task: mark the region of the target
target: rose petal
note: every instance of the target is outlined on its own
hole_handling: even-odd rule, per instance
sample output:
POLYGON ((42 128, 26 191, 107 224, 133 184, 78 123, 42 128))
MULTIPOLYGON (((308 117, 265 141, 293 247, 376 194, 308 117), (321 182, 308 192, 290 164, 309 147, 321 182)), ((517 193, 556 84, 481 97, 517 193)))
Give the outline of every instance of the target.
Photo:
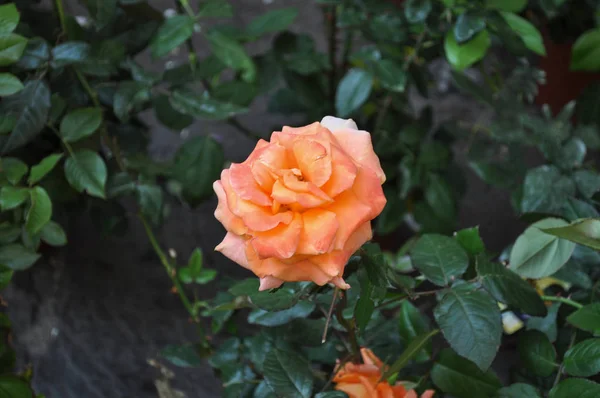
POLYGON ((343 278, 339 277, 334 277, 330 282, 330 283, 343 290, 346 290, 351 288, 351 286, 347 283, 345 282, 343 278))
POLYGON ((338 147, 331 145, 332 169, 332 173, 330 179, 321 188, 328 196, 333 198, 352 187, 354 183, 358 170, 352 159, 340 149, 338 147))
POLYGON ((361 356, 363 360, 363 363, 367 365, 373 365, 380 369, 383 367, 383 363, 373 352, 373 351, 367 348, 361 348, 360 350, 361 356))
POLYGON ((251 268, 246 255, 246 243, 245 239, 241 237, 230 232, 228 232, 223 240, 215 249, 233 261, 245 268, 249 269, 251 268))
POLYGON ((264 192, 255 180, 253 174, 249 165, 245 164, 232 164, 230 168, 229 179, 231 186, 235 192, 240 198, 261 206, 272 206, 272 199, 264 192))
POLYGON ((305 211, 302 215, 304 227, 301 234, 297 252, 299 254, 316 255, 325 253, 330 250, 339 226, 335 213, 319 209, 313 209, 305 211))
POLYGON ((215 218, 220 221, 227 230, 238 235, 243 235, 248 231, 242 219, 236 216, 229 210, 226 194, 223 188, 221 181, 215 181, 213 184, 213 188, 218 198, 218 204, 214 214, 215 218))
POLYGON ((296 213, 293 220, 289 225, 281 224, 271 230, 263 232, 256 232, 250 242, 257 254, 261 258, 275 257, 276 258, 290 258, 296 251, 300 238, 303 223, 301 214, 296 213))
MULTIPOLYGON (((380 398, 395 398, 395 396, 394 392, 388 382, 381 382, 376 385, 377 396, 375 397, 380 398)), ((402 395, 401 398, 405 398, 402 395)))
POLYGON ((353 129, 358 129, 357 125, 353 119, 345 119, 339 118, 332 116, 325 116, 320 123, 323 126, 333 132, 334 131, 339 130, 344 128, 353 129))
POLYGON ((280 179, 274 183, 271 197, 282 204, 291 205, 299 205, 297 206, 289 206, 294 210, 298 210, 310 208, 319 207, 330 204, 334 201, 321 190, 313 184, 309 182, 299 181, 292 177, 285 176, 283 183, 280 179))
POLYGON ((352 190, 360 201, 368 206, 372 209, 368 218, 373 219, 381 213, 387 201, 384 194, 382 187, 374 172, 367 168, 362 168, 358 171, 352 190))
POLYGON ((332 163, 326 147, 315 141, 309 140, 304 140, 300 141, 296 141, 293 146, 293 151, 298 167, 302 172, 304 179, 311 182, 318 187, 320 187, 328 181, 332 172, 332 163))
POLYGON ((270 276, 265 276, 267 277, 260 278, 259 292, 260 291, 262 291, 271 289, 276 288, 280 286, 285 282, 277 278, 270 276))
POLYGON ((342 250, 350 236, 362 225, 366 222, 370 220, 370 215, 372 211, 370 207, 362 203, 352 191, 345 191, 337 197, 335 201, 329 206, 324 209, 336 213, 337 219, 339 223, 339 228, 337 232, 334 247, 335 250, 342 250))
POLYGON ((228 207, 233 214, 241 218, 246 226, 253 231, 266 231, 274 228, 281 223, 288 224, 293 220, 293 213, 290 211, 272 214, 271 207, 262 207, 238 197, 235 193, 229 182, 229 170, 223 170, 220 178, 227 196, 228 207))

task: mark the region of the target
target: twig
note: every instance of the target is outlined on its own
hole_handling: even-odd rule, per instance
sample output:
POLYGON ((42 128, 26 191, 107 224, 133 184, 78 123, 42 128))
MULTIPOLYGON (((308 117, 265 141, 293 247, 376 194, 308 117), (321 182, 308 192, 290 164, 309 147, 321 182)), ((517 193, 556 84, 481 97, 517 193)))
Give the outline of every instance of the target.
POLYGON ((335 308, 335 304, 337 297, 338 294, 340 290, 339 287, 336 286, 334 290, 333 295, 332 301, 328 312, 327 315, 326 322, 325 324, 321 342, 322 344, 326 342, 327 337, 327 333, 334 308, 335 308))
POLYGON ((541 296, 542 300, 546 301, 557 302, 563 303, 579 309, 583 308, 583 305, 575 301, 568 298, 555 296, 541 296))
POLYGON ((341 292, 341 303, 337 306, 336 311, 336 318, 341 325, 345 328, 348 333, 352 351, 353 357, 357 359, 360 357, 360 347, 357 340, 354 322, 348 322, 343 316, 343 311, 346 307, 347 303, 347 299, 346 292, 341 292))

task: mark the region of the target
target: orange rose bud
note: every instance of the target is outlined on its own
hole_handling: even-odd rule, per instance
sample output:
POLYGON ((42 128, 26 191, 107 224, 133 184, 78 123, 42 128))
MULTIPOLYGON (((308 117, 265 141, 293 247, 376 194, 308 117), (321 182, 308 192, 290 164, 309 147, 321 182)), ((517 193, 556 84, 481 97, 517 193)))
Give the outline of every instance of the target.
POLYGON ((274 132, 269 142, 260 140, 246 161, 223 171, 220 178, 213 186, 219 200, 215 215, 228 231, 225 238, 215 249, 242 266, 250 270, 260 278, 260 290, 275 288, 287 281, 312 281, 319 285, 331 283, 343 289, 351 287, 342 279, 345 266, 351 255, 372 237, 371 220, 381 213, 386 203, 381 185, 386 178, 373 148, 370 133, 358 130, 355 122, 327 116, 321 122, 298 128, 284 127, 281 132, 274 132))
MULTIPOLYGON (((361 353, 363 364, 357 364, 349 363, 336 367, 336 373, 333 380, 336 390, 344 392, 351 398, 418 398, 417 393, 413 390, 407 390, 400 382, 392 386, 386 381, 380 381, 382 375, 385 370, 382 362, 370 349, 362 348, 361 353)), ((434 390, 428 390, 421 395, 421 398, 431 398, 434 394, 434 390)))

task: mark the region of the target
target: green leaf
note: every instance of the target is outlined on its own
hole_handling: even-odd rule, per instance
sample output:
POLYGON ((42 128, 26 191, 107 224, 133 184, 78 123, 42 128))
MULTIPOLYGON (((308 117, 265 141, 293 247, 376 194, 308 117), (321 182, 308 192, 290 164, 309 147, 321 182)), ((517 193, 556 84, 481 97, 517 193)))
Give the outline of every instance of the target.
POLYGON ((407 78, 407 74, 401 65, 391 60, 384 59, 366 63, 370 73, 372 73, 375 78, 379 79, 383 87, 393 92, 404 92, 406 87, 407 78))
POLYGON ((0 395, 4 398, 29 398, 34 396, 34 393, 31 388, 26 382, 21 379, 11 375, 4 375, 0 377, 0 395))
POLYGON ((496 303, 486 292, 474 290, 472 286, 464 284, 453 287, 445 293, 434 310, 434 316, 446 339, 457 353, 473 362, 482 370, 488 369, 493 360, 500 345, 502 331, 500 311, 496 303))
POLYGON ((381 379, 387 379, 401 370, 408 364, 410 360, 422 351, 430 341, 432 337, 439 333, 439 330, 435 329, 423 335, 417 337, 405 348, 403 352, 400 356, 389 368, 385 373, 381 379))
POLYGON ((21 235, 21 227, 16 225, 12 225, 7 222, 2 222, 0 225, 0 244, 12 243, 18 239, 21 235))
POLYGON ((551 398, 595 398, 600 396, 600 384, 594 382, 590 380, 574 378, 570 378, 562 381, 555 387, 551 390, 548 397, 551 398))
POLYGON ((194 119, 190 116, 182 113, 175 110, 171 104, 168 96, 163 94, 153 97, 153 105, 155 116, 162 124, 171 129, 179 131, 187 127, 193 123, 194 119))
POLYGON ((220 144, 212 138, 207 136, 201 137, 194 137, 185 142, 176 153, 173 163, 171 176, 182 184, 184 197, 191 203, 195 204, 204 199, 213 195, 212 183, 219 178, 219 177, 225 161, 223 150, 220 144))
POLYGON ((510 258, 510 268, 522 277, 537 279, 552 275, 562 267, 569 259, 575 247, 574 243, 568 241, 546 233, 543 230, 550 228, 562 227, 568 225, 565 221, 555 218, 547 218, 531 225, 516 241, 511 251, 510 258))
POLYGON ((26 229, 30 235, 37 235, 46 224, 50 221, 52 214, 52 201, 45 189, 41 187, 37 186, 30 189, 30 199, 31 205, 26 216, 26 229))
POLYGON ((282 9, 272 10, 252 20, 248 25, 245 32, 250 36, 254 37, 258 37, 267 33, 272 33, 285 30, 289 27, 297 17, 298 11, 296 8, 284 8, 282 9))
POLYGON ((454 237, 461 246, 469 255, 474 256, 482 253, 485 251, 485 247, 479 233, 479 226, 467 228, 457 231, 454 235, 454 237))
POLYGON ((523 197, 521 203, 521 210, 525 213, 531 212, 550 213, 557 214, 560 210, 567 198, 575 195, 575 185, 572 179, 565 176, 554 166, 549 166, 545 165, 532 169, 528 171, 523 184, 523 197))
POLYGON ((458 88, 468 93, 473 96, 481 102, 490 105, 494 104, 493 93, 485 86, 476 83, 469 77, 463 73, 455 71, 452 71, 451 73, 454 82, 458 88))
POLYGON ((384 293, 388 285, 387 272, 386 273, 387 264, 379 246, 375 244, 366 244, 362 246, 362 254, 361 258, 363 267, 366 272, 368 279, 372 285, 383 293, 384 293))
POLYGON ((558 366, 556 362, 556 352, 553 346, 550 342, 545 334, 535 330, 532 330, 521 333, 519 337, 518 348, 522 364, 530 371, 539 376, 546 377, 550 376, 558 366))
POLYGON ((230 3, 225 0, 205 0, 200 4, 198 13, 196 17, 219 18, 229 18, 233 16, 233 9, 230 3))
POLYGON ((571 62, 570 69, 575 70, 596 71, 600 70, 600 29, 596 29, 590 30, 582 34, 577 40, 573 46, 571 58, 571 62))
POLYGON ((459 356, 450 349, 445 349, 441 351, 439 359, 433 366, 431 373, 432 380, 436 386, 446 393, 459 398, 487 397, 492 395, 503 385, 495 374, 490 370, 486 372, 481 371, 475 364, 459 356))
POLYGON ((404 8, 406 19, 411 23, 419 23, 425 21, 432 9, 432 5, 431 0, 407 0, 406 4, 404 8))
POLYGON ((593 304, 587 305, 573 313, 567 317, 567 322, 578 328, 592 333, 595 335, 600 335, 600 303, 591 303, 593 304))
POLYGON ((171 363, 176 366, 185 368, 190 367, 200 367, 204 362, 193 345, 170 345, 161 350, 160 355, 171 363))
POLYGON ((250 300, 251 303, 260 309, 267 311, 279 311, 291 308, 298 302, 299 296, 293 290, 288 288, 285 286, 274 291, 258 291, 259 287, 259 281, 255 278, 251 278, 237 283, 228 290, 233 296, 247 296, 250 300))
POLYGON ((579 138, 573 137, 564 143, 563 142, 557 157, 552 161, 558 166, 566 170, 571 170, 575 168, 579 168, 583 163, 587 149, 585 143, 579 138))
POLYGON ((24 51, 16 66, 26 70, 35 70, 47 64, 50 57, 50 47, 47 41, 38 37, 34 37, 28 41, 24 51))
POLYGON ((95 21, 95 25, 97 30, 101 30, 114 21, 117 13, 117 6, 118 0, 88 0, 87 4, 91 14, 95 21))
POLYGON ((571 348, 565 353, 563 364, 565 372, 573 376, 586 377, 590 377, 600 372, 600 339, 595 339, 593 338, 582 341, 571 348))
POLYGON ((248 55, 241 44, 223 33, 216 30, 211 30, 207 35, 208 40, 214 55, 227 66, 232 68, 232 69, 241 71, 243 80, 250 82, 254 81, 256 77, 256 68, 252 60, 248 55))
POLYGON ((298 303, 294 306, 288 309, 276 312, 271 312, 260 309, 254 310, 248 315, 248 323, 257 325, 270 327, 283 325, 294 319, 307 317, 315 308, 315 303, 303 301, 298 303))
POLYGON ((9 73, 0 73, 0 96, 7 96, 12 95, 22 90, 24 87, 20 80, 15 76, 9 73))
MULTIPOLYGON (((403 301, 397 316, 399 321, 399 331, 401 340, 403 344, 407 345, 414 341, 419 336, 425 335, 429 332, 430 328, 427 321, 417 308, 410 303, 408 300, 403 301)), ((419 362, 429 359, 431 350, 431 344, 427 343, 420 352, 416 355, 415 360, 419 362)))
POLYGON ((90 56, 90 45, 85 42, 72 41, 70 42, 63 43, 53 48, 51 52, 52 57, 51 64, 52 68, 60 68, 69 65, 81 63, 87 60, 90 56))
POLYGON ((491 44, 491 40, 487 30, 483 30, 480 32, 469 41, 463 44, 459 44, 456 40, 453 30, 449 30, 445 37, 444 47, 447 60, 448 60, 455 70, 463 70, 469 67, 483 58, 491 44))
POLYGON ((356 321, 356 324, 360 332, 363 333, 372 317, 375 308, 375 304, 369 295, 363 294, 362 289, 361 290, 361 294, 358 300, 354 309, 354 317, 356 321))
POLYGON ((518 308, 522 310, 526 313, 533 316, 546 316, 547 309, 544 303, 534 288, 528 283, 511 270, 498 263, 489 261, 483 257, 479 257, 477 263, 477 272, 485 289, 497 300, 510 306, 518 308))
POLYGON ((31 80, 25 83, 25 88, 15 95, 4 99, 6 105, 17 118, 16 123, 9 137, 0 137, 1 154, 5 154, 23 146, 33 140, 45 126, 50 108, 50 91, 44 81, 40 80, 31 80))
POLYGON ((481 16, 473 13, 464 13, 459 15, 454 26, 453 30, 455 39, 459 43, 463 43, 468 41, 481 31, 486 28, 486 23, 485 19, 481 16))
POLYGON ((13 270, 18 271, 26 269, 33 265, 41 256, 19 244, 8 244, 0 247, 0 265, 3 265, 13 270))
POLYGON ((541 332, 545 334, 551 342, 556 341, 557 337, 557 327, 556 323, 558 311, 560 307, 560 303, 554 303, 548 310, 548 314, 544 317, 530 317, 527 321, 527 330, 536 330, 541 332))
POLYGON ((75 142, 91 135, 99 128, 102 123, 102 110, 99 108, 82 108, 68 113, 62 120, 60 126, 60 133, 63 139, 67 142, 75 142))
POLYGON ((29 197, 29 190, 25 188, 16 187, 8 186, 3 186, 0 191, 0 208, 4 211, 10 210, 15 208, 19 206, 26 201, 29 197))
POLYGON ((23 162, 19 159, 15 158, 7 157, 0 159, 1 168, 0 169, 6 177, 6 178, 11 184, 15 185, 19 183, 28 170, 28 166, 23 162))
POLYGON ((542 231, 547 234, 589 247, 596 250, 600 250, 600 219, 586 219, 582 220, 576 221, 568 225, 565 224, 543 228, 542 231))
POLYGON ((158 185, 150 184, 138 184, 135 188, 137 201, 140 207, 140 210, 145 217, 149 219, 152 224, 157 225, 159 224, 162 217, 163 201, 163 191, 158 185))
POLYGON ((527 48, 539 55, 544 56, 547 54, 544 46, 542 35, 535 26, 525 19, 516 14, 511 12, 501 11, 501 15, 508 24, 521 38, 527 48))
POLYGON ((313 387, 313 377, 310 365, 305 359, 294 352, 281 349, 274 347, 267 355, 263 365, 264 371, 264 376, 267 383, 276 394, 277 396, 288 397, 310 398, 313 387))
POLYGON ((0 5, 0 34, 4 34, 11 33, 15 30, 18 24, 20 19, 20 15, 15 5, 11 3, 3 5, 0 5))
MULTIPOLYGON (((315 398, 345 398, 349 397, 344 393, 339 391, 330 391, 328 392, 323 392, 316 395, 315 394, 315 398)), ((256 397, 254 398, 259 398, 257 397, 256 397)))
POLYGON ((539 391, 534 387, 528 384, 522 383, 515 383, 510 386, 501 388, 497 393, 496 398, 541 398, 539 391))
POLYGON ((107 179, 107 171, 105 163, 99 155, 92 151, 84 149, 77 152, 66 160, 64 168, 66 177, 68 182, 76 191, 81 192, 86 191, 89 195, 101 198, 105 198, 105 186, 107 179))
POLYGON ((67 237, 65 232, 61 226, 57 223, 53 221, 49 221, 40 231, 40 239, 49 245, 54 246, 63 246, 67 244, 67 237))
POLYGON ((402 225, 404 221, 403 217, 406 211, 405 203, 399 198, 395 188, 384 187, 384 194, 387 199, 387 202, 382 212, 377 219, 377 231, 378 235, 386 235, 391 233, 398 229, 402 225))
POLYGON ((360 69, 354 68, 349 70, 339 83, 337 89, 335 101, 337 114, 340 117, 346 117, 362 106, 368 98, 372 88, 373 78, 369 73, 360 69))
POLYGON ((62 158, 64 154, 60 153, 50 155, 44 158, 39 164, 32 166, 30 174, 28 180, 29 185, 32 185, 38 182, 48 174, 56 165, 62 158))
POLYGON ((591 198, 594 194, 600 190, 600 174, 590 170, 578 170, 573 173, 573 178, 580 193, 586 198, 591 198))
POLYGON ((451 238, 442 235, 434 234, 426 234, 420 238, 411 251, 411 259, 414 266, 429 280, 439 286, 445 286, 449 284, 456 278, 461 276, 467 269, 469 262, 468 256, 457 241, 451 238))
POLYGON ((431 173, 427 175, 426 184, 424 192, 425 199, 433 211, 435 216, 449 224, 453 224, 457 216, 457 207, 454 198, 453 190, 449 183, 442 177, 437 174, 431 173))
POLYGON ((517 13, 522 11, 527 5, 527 0, 486 0, 485 3, 487 8, 494 8, 502 11, 513 12, 517 13))
POLYGON ((165 20, 160 27, 149 45, 153 56, 157 58, 164 56, 182 44, 191 37, 194 31, 194 19, 187 15, 177 15, 165 20))
POLYGON ((27 43, 27 39, 20 35, 11 33, 9 34, 0 34, 0 67, 9 65, 14 63, 18 61, 22 55, 25 49, 27 43))
POLYGON ((119 84, 119 87, 113 98, 113 110, 117 117, 122 121, 128 121, 131 113, 139 110, 140 106, 143 105, 150 100, 151 96, 150 89, 146 84, 134 81, 124 81, 119 84))
POLYGON ((231 103, 225 103, 209 97, 207 93, 199 94, 186 90, 175 90, 170 98, 170 102, 175 110, 184 114, 192 116, 195 118, 213 120, 224 120, 239 114, 247 112, 247 108, 231 103))

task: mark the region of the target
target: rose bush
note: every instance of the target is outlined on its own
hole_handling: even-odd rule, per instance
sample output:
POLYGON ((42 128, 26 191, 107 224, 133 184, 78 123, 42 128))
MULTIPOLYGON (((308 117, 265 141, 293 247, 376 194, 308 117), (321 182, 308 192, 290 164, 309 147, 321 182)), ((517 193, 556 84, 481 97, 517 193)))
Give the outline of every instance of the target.
POLYGON ((351 255, 372 237, 371 221, 380 214, 386 203, 381 184, 385 183, 385 175, 372 146, 370 133, 357 129, 356 122, 327 116, 319 123, 297 128, 284 127, 281 132, 273 132, 269 143, 261 139, 245 162, 233 165, 221 173, 221 179, 213 184, 219 200, 215 215, 229 232, 216 249, 234 261, 255 273, 260 279, 260 291, 278 287, 284 282, 312 281, 319 285, 331 283, 343 289, 351 287, 343 280, 344 268, 351 255))

